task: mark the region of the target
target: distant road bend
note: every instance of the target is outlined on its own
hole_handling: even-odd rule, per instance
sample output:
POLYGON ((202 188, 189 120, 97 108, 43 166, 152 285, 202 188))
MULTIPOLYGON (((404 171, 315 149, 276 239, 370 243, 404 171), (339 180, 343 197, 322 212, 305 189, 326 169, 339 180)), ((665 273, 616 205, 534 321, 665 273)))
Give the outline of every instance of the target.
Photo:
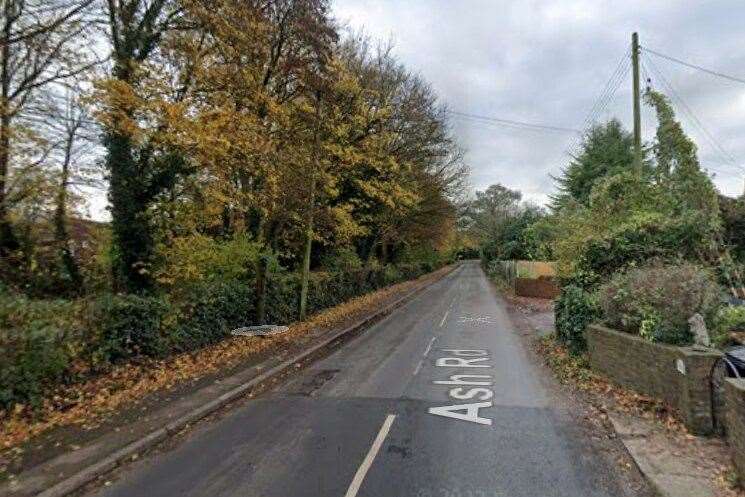
POLYGON ((109 486, 96 490, 95 495, 114 497, 229 496, 254 497, 562 497, 635 495, 622 485, 620 470, 601 456, 576 419, 542 376, 541 368, 533 364, 502 303, 477 263, 468 263, 452 275, 431 286, 417 298, 324 359, 320 360, 268 394, 245 402, 218 421, 199 425, 174 449, 145 458, 129 467, 109 486))

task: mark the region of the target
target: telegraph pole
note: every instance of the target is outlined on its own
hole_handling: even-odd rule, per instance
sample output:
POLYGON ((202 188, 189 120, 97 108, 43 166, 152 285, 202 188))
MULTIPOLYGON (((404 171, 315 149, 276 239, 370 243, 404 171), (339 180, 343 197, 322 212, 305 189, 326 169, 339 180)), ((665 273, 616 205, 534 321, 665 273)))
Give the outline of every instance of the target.
POLYGON ((634 155, 635 165, 638 170, 641 170, 642 166, 641 126, 640 103, 640 82, 639 59, 639 44, 638 33, 634 32, 632 35, 632 47, 633 87, 633 106, 634 128, 634 155))

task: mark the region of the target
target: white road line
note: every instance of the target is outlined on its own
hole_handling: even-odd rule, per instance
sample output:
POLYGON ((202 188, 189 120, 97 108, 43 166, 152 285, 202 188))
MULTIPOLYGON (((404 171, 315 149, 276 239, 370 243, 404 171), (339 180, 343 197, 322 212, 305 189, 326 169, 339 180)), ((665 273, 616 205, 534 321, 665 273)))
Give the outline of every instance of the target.
POLYGON ((449 309, 448 309, 442 319, 440 325, 441 328, 444 324, 450 311, 449 309))
POLYGON ((413 376, 416 376, 419 372, 420 371, 422 366, 423 366, 423 360, 420 360, 417 365, 414 371, 413 376))
POLYGON ((377 454, 395 419, 396 415, 390 413, 386 418, 369 451, 356 473, 344 497, 355 497, 357 494, 366 474, 371 466, 373 461, 377 454))
POLYGON ((424 357, 426 357, 430 351, 434 342, 437 338, 438 337, 432 337, 430 341, 423 354, 424 357))

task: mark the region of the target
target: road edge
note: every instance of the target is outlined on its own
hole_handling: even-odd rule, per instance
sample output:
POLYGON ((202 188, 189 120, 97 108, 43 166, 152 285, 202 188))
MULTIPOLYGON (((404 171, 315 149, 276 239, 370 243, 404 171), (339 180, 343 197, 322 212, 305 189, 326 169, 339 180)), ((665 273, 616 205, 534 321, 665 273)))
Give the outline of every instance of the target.
POLYGON ((278 377, 298 364, 319 359, 327 349, 332 349, 338 341, 346 337, 352 337, 357 333, 369 328, 412 300, 436 283, 453 276, 462 269, 462 263, 455 263, 451 269, 435 279, 419 286, 393 302, 315 344, 303 351, 245 382, 218 397, 195 408, 161 428, 155 430, 128 444, 97 462, 88 466, 36 495, 40 497, 64 497, 90 483, 96 479, 110 472, 132 457, 154 447, 189 426, 259 387, 266 382, 278 377))

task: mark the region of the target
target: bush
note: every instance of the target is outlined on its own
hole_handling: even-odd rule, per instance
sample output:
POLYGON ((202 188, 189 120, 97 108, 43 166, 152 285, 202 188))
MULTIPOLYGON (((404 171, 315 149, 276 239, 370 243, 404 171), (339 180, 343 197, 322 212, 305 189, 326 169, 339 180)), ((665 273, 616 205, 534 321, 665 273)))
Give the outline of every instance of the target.
POLYGON ((715 345, 720 347, 732 344, 729 334, 736 331, 741 332, 745 332, 745 307, 741 306, 735 307, 731 306, 727 306, 721 308, 716 315, 714 320, 714 324, 711 335, 712 340, 715 345))
POLYGON ((330 272, 341 272, 361 269, 363 264, 356 252, 353 248, 345 247, 340 247, 323 257, 321 264, 323 268, 330 272))
POLYGON ((78 335, 79 306, 73 302, 62 300, 31 300, 24 297, 5 295, 0 297, 0 409, 7 409, 15 403, 29 403, 34 406, 39 403, 46 388, 63 380, 69 365, 79 350, 81 341, 78 335))
POLYGON ((605 321, 609 326, 631 333, 638 333, 651 341, 680 345, 692 343, 692 335, 689 329, 688 319, 698 312, 703 316, 707 324, 711 325, 720 300, 721 288, 717 285, 711 272, 691 263, 667 264, 654 263, 648 266, 634 269, 614 275, 609 282, 600 288, 599 299, 605 321))
POLYGON ((600 319, 600 310, 598 306, 596 295, 585 291, 580 287, 572 285, 568 285, 563 287, 555 305, 555 325, 558 339, 565 344, 572 354, 578 354, 586 349, 585 331, 588 325, 600 319))
POLYGON ((95 353, 97 361, 107 363, 138 356, 160 357, 166 354, 168 345, 162 333, 162 321, 170 309, 168 302, 160 297, 129 295, 109 295, 99 298, 93 305, 91 326, 100 330, 95 353))
POLYGON ((251 241, 245 236, 240 236, 227 240, 216 239, 201 235, 192 235, 173 239, 168 247, 159 247, 163 261, 161 270, 155 276, 160 284, 169 289, 170 293, 179 293, 203 282, 238 281, 248 282, 254 277, 255 266, 260 254, 260 245, 251 241))
POLYGON ((167 334, 168 348, 173 351, 184 352, 218 342, 228 336, 232 329, 250 325, 255 322, 254 305, 254 287, 235 281, 226 282, 208 283, 197 285, 190 289, 186 302, 178 307, 175 316, 175 324, 167 334))

